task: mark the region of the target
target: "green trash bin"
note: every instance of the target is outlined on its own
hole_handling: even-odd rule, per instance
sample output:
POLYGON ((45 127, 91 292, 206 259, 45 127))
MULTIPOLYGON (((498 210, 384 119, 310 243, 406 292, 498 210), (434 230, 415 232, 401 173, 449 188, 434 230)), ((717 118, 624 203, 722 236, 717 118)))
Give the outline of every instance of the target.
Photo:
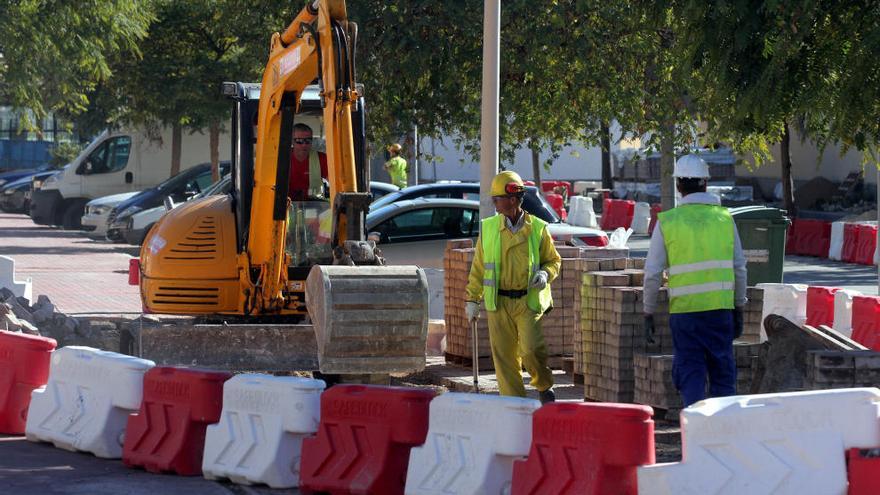
POLYGON ((749 287, 760 283, 781 283, 783 279, 783 268, 787 230, 790 223, 785 210, 763 206, 745 206, 730 209, 741 239, 743 251, 747 262, 747 279, 749 287))

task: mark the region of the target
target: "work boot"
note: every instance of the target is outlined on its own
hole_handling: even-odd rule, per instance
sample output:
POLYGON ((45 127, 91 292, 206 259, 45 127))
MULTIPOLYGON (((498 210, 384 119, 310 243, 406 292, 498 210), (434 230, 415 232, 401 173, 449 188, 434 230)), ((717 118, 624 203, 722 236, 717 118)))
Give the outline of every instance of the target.
POLYGON ((539 399, 542 404, 545 404, 555 402, 556 398, 552 388, 547 389, 547 390, 539 392, 539 399))

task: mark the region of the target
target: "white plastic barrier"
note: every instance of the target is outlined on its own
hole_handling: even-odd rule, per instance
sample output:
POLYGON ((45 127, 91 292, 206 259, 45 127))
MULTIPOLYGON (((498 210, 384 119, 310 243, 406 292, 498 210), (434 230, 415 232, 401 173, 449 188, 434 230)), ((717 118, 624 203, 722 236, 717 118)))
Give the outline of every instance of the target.
POLYGON ((767 338, 763 324, 764 319, 771 314, 779 315, 800 326, 806 324, 807 285, 797 284, 760 283, 755 287, 763 289, 763 308, 760 329, 760 341, 765 342, 767 338))
POLYGON ((277 377, 260 374, 240 374, 224 382, 223 407, 220 422, 207 427, 202 469, 205 479, 227 479, 240 484, 265 484, 272 488, 295 488, 299 483, 300 464, 303 438, 317 433, 320 419, 320 395, 325 387, 324 381, 294 377, 277 377))
POLYGON ((648 234, 651 218, 651 208, 649 203, 643 202, 636 202, 634 210, 634 214, 631 226, 635 234, 648 234))
POLYGON ((24 280, 15 280, 15 264, 12 258, 5 256, 0 256, 0 288, 8 288, 17 297, 23 297, 32 303, 32 281, 30 277, 24 280))
POLYGON ((833 329, 848 337, 851 337, 852 331, 852 311, 853 297, 861 295, 861 292, 847 289, 839 289, 834 296, 834 316, 832 325, 833 329))
POLYGON ((596 228, 597 224, 596 215, 593 209, 593 203, 592 198, 584 196, 572 196, 569 201, 568 223, 572 225, 586 227, 596 228))
POLYGON ((601 188, 602 186, 601 181, 574 181, 573 186, 573 195, 580 195, 584 192, 588 190, 601 188))
POLYGON ((840 261, 842 258, 842 250, 844 242, 844 228, 845 222, 832 222, 831 227, 830 242, 828 255, 828 259, 840 261))
POLYGON ((117 353, 87 347, 67 346, 53 352, 51 360, 49 378, 46 386, 33 391, 26 421, 26 436, 28 440, 51 442, 57 447, 68 450, 89 452, 101 458, 121 458, 125 430, 129 415, 138 411, 142 403, 143 375, 156 364, 151 361, 117 353))
POLYGON ((539 402, 531 399, 459 393, 446 393, 432 400, 429 412, 429 427, 426 443, 411 450, 405 488, 406 495, 469 495, 473 494, 498 495, 509 493, 515 460, 528 455, 532 434, 532 415, 540 406, 539 402))
POLYGON ((639 494, 712 495, 758 495, 845 494, 847 490, 847 474, 844 449, 876 446, 880 440, 880 390, 873 387, 716 398, 699 402, 681 412, 682 462, 650 465, 638 468, 639 494))

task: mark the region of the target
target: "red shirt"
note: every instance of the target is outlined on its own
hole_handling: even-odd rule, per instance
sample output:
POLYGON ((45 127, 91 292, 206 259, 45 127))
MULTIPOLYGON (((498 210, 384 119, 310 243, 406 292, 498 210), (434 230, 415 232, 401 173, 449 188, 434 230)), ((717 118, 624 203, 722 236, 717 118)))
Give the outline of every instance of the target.
MULTIPOLYGON (((291 150, 290 161, 289 186, 288 194, 291 200, 303 200, 307 199, 309 183, 309 159, 307 155, 304 161, 298 161, 291 150)), ((318 151, 318 155, 322 178, 328 178, 328 174, 326 154, 318 151)))

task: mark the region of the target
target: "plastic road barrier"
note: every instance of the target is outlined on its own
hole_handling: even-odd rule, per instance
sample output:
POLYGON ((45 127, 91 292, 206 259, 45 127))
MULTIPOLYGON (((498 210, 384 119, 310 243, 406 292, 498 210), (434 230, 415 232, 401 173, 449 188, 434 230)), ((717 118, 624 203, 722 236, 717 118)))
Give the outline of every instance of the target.
POLYGON ((141 467, 151 472, 172 472, 182 475, 200 475, 207 425, 219 422, 222 406, 223 383, 231 377, 231 373, 203 370, 168 367, 156 367, 145 373, 143 401, 139 413, 129 416, 123 448, 123 462, 129 467, 141 467))
POLYGON ((651 207, 648 203, 642 202, 636 202, 634 208, 634 212, 631 227, 636 234, 648 234, 651 221, 651 207))
POLYGON ((512 483, 512 495, 569 495, 579 494, 602 495, 606 494, 637 495, 637 466, 655 463, 653 411, 651 407, 629 404, 611 404, 563 403, 546 404, 534 414, 531 446, 527 460, 515 462, 512 483))
POLYGON ((775 314, 784 317, 793 323, 800 326, 806 323, 807 293, 808 286, 801 284, 760 283, 756 286, 764 291, 763 307, 761 321, 760 340, 764 343, 767 339, 763 324, 764 319, 771 314, 775 314))
POLYGON ((844 335, 851 338, 852 334, 852 306, 854 297, 862 294, 857 291, 845 289, 840 289, 835 292, 834 307, 834 316, 832 328, 844 335))
POLYGON ((844 228, 845 222, 832 222, 831 227, 830 240, 829 245, 828 258, 834 260, 840 261, 844 242, 844 228))
POLYGON ((875 495, 880 493, 880 449, 876 448, 870 449, 862 449, 855 448, 847 450, 847 457, 848 477, 849 485, 847 495, 875 495))
POLYGON ((651 220, 649 226, 649 234, 653 234, 656 224, 657 220, 657 216, 662 210, 662 204, 651 204, 651 220))
POLYGON ((844 494, 847 489, 846 449, 875 445, 880 437, 880 390, 872 387, 715 398, 699 402, 681 412, 682 444, 682 462, 645 466, 638 469, 639 493, 643 495, 665 494, 688 495, 738 494, 761 495, 844 494))
POLYGON ((855 262, 856 258, 856 253, 858 242, 858 224, 852 223, 846 223, 844 227, 843 244, 841 254, 841 260, 845 262, 855 262))
POLYGON ((412 449, 406 483, 406 495, 501 495, 511 488, 514 461, 529 454, 532 435, 532 414, 541 406, 537 400, 523 398, 457 393, 446 393, 432 400, 430 408, 430 424, 427 439, 423 446, 412 449))
POLYGON ((387 387, 360 385, 336 385, 321 395, 321 418, 317 436, 305 439, 302 448, 300 491, 304 493, 329 492, 334 495, 352 493, 360 494, 391 495, 403 493, 411 447, 424 444, 428 429, 428 407, 435 393, 430 390, 399 387, 387 387))
POLYGON ((570 200, 568 216, 568 221, 571 225, 594 228, 597 227, 596 216, 594 211, 592 198, 584 196, 572 196, 570 200))
POLYGON ((559 216, 562 221, 565 222, 567 221, 567 213, 565 209, 564 203, 564 199, 562 195, 554 193, 546 193, 545 197, 550 205, 559 216))
POLYGON ((25 433, 25 425, 32 392, 46 385, 48 379, 51 353, 56 347, 56 340, 48 338, 13 332, 0 331, 0 433, 19 435, 25 433))
POLYGON ((120 458, 128 416, 141 407, 144 374, 155 365, 152 361, 87 347, 67 346, 52 352, 49 379, 45 388, 33 392, 26 425, 27 440, 51 442, 57 447, 68 450, 89 452, 101 458, 120 458))
POLYGON ((203 474, 207 479, 227 479, 239 484, 264 484, 276 489, 296 487, 299 483, 300 464, 303 439, 317 432, 320 418, 320 397, 325 385, 324 381, 297 377, 278 377, 261 374, 240 374, 226 381, 223 387, 223 409, 219 423, 208 426, 207 430, 202 468, 203 474))
POLYGON ((603 202, 603 210, 601 220, 601 229, 607 231, 622 227, 626 229, 630 228, 633 219, 635 203, 634 201, 626 200, 605 199, 603 202))
POLYGON ((880 297, 876 296, 854 296, 852 304, 852 331, 851 338, 865 346, 875 351, 880 350, 880 297))
POLYGON ((877 246, 877 238, 878 228, 876 225, 862 224, 858 224, 856 231, 856 242, 855 255, 853 261, 860 264, 869 265, 874 264, 874 257, 877 246))
POLYGON ((807 291, 807 317, 806 324, 816 327, 822 325, 832 326, 834 321, 834 310, 835 294, 838 290, 837 288, 817 286, 810 286, 807 291))

